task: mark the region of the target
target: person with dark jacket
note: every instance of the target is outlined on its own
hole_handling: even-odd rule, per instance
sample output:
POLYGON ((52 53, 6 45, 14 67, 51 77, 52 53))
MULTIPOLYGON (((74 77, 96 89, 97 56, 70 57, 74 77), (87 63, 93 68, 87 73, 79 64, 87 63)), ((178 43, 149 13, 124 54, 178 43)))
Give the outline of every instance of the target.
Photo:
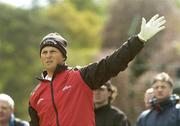
POLYGON ((94 97, 95 114, 95 118, 96 126, 130 126, 130 123, 128 119, 127 118, 126 114, 124 112, 110 104, 114 101, 116 97, 117 93, 117 88, 113 85, 112 85, 111 81, 109 81, 107 82, 99 88, 93 91, 94 97))
POLYGON ((180 104, 178 104, 179 100, 179 96, 172 94, 173 88, 173 82, 169 75, 166 73, 163 72, 156 75, 152 83, 152 86, 154 94, 154 98, 153 98, 150 100, 151 108, 142 112, 139 117, 138 117, 136 126, 180 126, 180 104))
POLYGON ((40 58, 43 65, 45 69, 40 78, 37 78, 41 81, 32 93, 29 100, 29 105, 30 125, 33 126, 95 126, 94 112, 93 97, 93 90, 98 88, 112 77, 116 76, 120 71, 124 71, 127 67, 129 62, 134 59, 134 58, 143 47, 145 42, 153 36, 160 31, 166 27, 164 25, 166 21, 163 16, 156 15, 149 20, 146 24, 146 20, 143 18, 140 32, 137 36, 133 36, 118 49, 112 54, 102 59, 98 62, 93 63, 81 68, 77 69, 73 69, 68 67, 65 62, 67 58, 67 52, 66 50, 67 42, 62 36, 57 33, 51 33, 45 36, 40 44, 40 58))
POLYGON ((13 100, 9 95, 5 94, 0 94, 0 126, 29 126, 29 123, 26 121, 16 118, 15 119, 14 112, 14 102, 13 100))

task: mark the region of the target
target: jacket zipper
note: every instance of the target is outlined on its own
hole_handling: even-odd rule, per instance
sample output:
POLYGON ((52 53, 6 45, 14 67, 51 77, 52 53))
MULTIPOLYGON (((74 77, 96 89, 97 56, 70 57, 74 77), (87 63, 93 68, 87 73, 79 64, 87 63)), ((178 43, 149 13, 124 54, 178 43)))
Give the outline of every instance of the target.
POLYGON ((54 95, 53 84, 53 77, 51 81, 50 80, 51 93, 52 100, 53 106, 56 116, 56 126, 60 126, 59 121, 59 117, 57 107, 55 103, 54 95))

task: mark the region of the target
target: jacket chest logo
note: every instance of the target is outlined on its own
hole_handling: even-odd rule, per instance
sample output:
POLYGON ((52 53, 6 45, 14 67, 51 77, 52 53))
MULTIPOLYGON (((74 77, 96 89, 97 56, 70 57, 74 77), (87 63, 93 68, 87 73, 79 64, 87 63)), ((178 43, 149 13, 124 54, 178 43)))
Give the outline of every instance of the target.
POLYGON ((40 98, 37 103, 37 105, 41 103, 44 99, 42 98, 40 98))
POLYGON ((72 86, 70 85, 65 85, 62 89, 63 92, 70 89, 72 86))

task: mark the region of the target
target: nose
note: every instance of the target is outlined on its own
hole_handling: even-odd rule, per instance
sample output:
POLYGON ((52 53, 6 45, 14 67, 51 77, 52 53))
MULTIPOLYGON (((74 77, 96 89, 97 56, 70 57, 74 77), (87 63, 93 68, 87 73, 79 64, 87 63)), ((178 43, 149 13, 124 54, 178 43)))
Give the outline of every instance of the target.
POLYGON ((162 91, 162 88, 160 87, 156 90, 158 90, 158 92, 162 91))
POLYGON ((50 52, 47 52, 46 57, 48 58, 52 56, 50 52))

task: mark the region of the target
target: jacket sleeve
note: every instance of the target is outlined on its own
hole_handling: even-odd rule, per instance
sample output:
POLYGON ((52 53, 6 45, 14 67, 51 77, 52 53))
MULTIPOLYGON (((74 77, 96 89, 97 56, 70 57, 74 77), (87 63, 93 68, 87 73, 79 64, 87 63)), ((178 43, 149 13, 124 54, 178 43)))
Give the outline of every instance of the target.
POLYGON ((80 72, 83 79, 88 85, 91 89, 97 89, 112 77, 116 76, 120 71, 124 71, 127 67, 129 62, 133 59, 144 46, 144 43, 140 41, 138 37, 137 36, 133 36, 135 37, 132 37, 119 48, 110 55, 102 59, 98 62, 93 63, 80 69, 80 72))
POLYGON ((112 126, 131 126, 130 122, 129 121, 125 115, 118 115, 120 114, 116 115, 115 119, 114 120, 114 125, 112 126))
POLYGON ((31 126, 39 126, 39 118, 36 110, 32 108, 32 107, 29 102, 29 108, 28 109, 30 117, 30 119, 31 119, 29 123, 30 125, 31 126))
POLYGON ((176 104, 177 112, 178 116, 177 114, 177 124, 180 124, 180 104, 176 104))
POLYGON ((135 126, 143 126, 142 123, 142 118, 138 117, 137 121, 136 122, 135 126))
MULTIPOLYGON (((14 121, 14 126, 29 126, 29 122, 28 122, 24 120, 18 119, 20 118, 15 118, 14 121)), ((10 124, 10 126, 11 126, 11 125, 10 124)))
POLYGON ((144 126, 146 122, 146 118, 148 115, 148 114, 153 110, 149 109, 144 111, 138 116, 136 123, 136 125, 134 126, 144 126))

